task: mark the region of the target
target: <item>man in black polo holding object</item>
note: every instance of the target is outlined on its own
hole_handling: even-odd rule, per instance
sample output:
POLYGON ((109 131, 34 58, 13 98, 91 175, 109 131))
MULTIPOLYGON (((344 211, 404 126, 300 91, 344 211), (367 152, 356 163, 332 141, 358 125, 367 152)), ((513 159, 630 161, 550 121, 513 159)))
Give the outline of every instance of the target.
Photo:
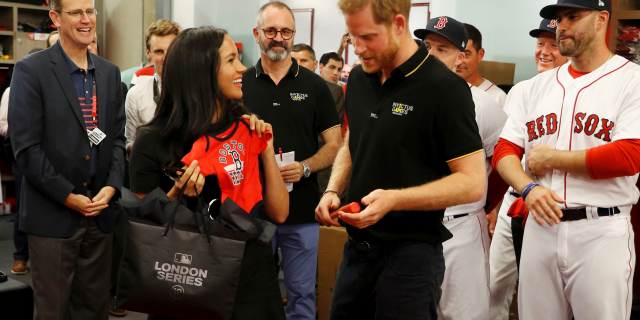
POLYGON ((339 0, 339 7, 344 12, 348 33, 362 64, 351 71, 345 105, 350 130, 334 164, 329 185, 316 210, 316 219, 326 226, 338 226, 338 221, 329 217, 329 212, 339 208, 339 196, 345 193, 347 202, 358 202, 367 207, 358 214, 339 213, 338 217, 348 224, 349 237, 337 276, 329 319, 436 319, 445 267, 441 243, 452 236, 442 223, 445 208, 480 200, 484 191, 486 178, 483 148, 475 118, 472 96, 466 82, 429 54, 424 43, 413 40, 408 25, 411 0, 339 0))
POLYGON ((64 320, 108 319, 108 312, 112 233, 114 226, 114 214, 109 204, 123 184, 124 170, 124 102, 119 69, 111 63, 89 52, 88 48, 94 38, 97 12, 91 0, 51 0, 49 16, 60 31, 60 40, 48 49, 32 54, 17 62, 13 75, 8 113, 9 131, 17 164, 23 171, 20 213, 20 229, 28 234, 35 304, 37 319, 64 320))
POLYGON ((261 58, 254 67, 245 72, 242 80, 244 104, 253 112, 259 115, 267 122, 272 124, 275 136, 274 145, 277 159, 279 150, 283 153, 284 165, 280 168, 284 183, 291 183, 289 215, 285 223, 280 225, 272 241, 274 248, 281 247, 287 297, 288 301, 286 315, 288 320, 314 320, 316 313, 315 288, 319 226, 314 217, 314 209, 320 196, 315 173, 331 166, 342 141, 340 124, 331 93, 325 80, 299 64, 290 55, 295 33, 295 20, 289 7, 278 1, 266 3, 258 12, 254 36, 261 49, 261 58), (287 164, 288 156, 294 151, 294 163, 287 164), (325 145, 319 148, 318 135, 322 135, 325 145))

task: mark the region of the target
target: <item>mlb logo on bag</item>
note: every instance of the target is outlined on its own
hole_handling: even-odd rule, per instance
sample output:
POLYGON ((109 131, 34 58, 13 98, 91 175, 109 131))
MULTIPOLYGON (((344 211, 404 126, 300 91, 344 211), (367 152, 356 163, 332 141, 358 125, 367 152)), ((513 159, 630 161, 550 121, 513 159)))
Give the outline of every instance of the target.
POLYGON ((184 254, 180 253, 176 253, 174 258, 174 262, 177 263, 186 264, 191 265, 192 259, 192 255, 184 254))

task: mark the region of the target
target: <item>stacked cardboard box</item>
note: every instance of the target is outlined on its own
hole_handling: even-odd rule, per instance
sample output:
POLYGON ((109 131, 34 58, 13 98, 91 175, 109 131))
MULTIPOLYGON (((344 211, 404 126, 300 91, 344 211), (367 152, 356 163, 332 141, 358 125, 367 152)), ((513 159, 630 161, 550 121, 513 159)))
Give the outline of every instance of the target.
POLYGON ((328 227, 320 226, 318 253, 318 283, 317 306, 318 320, 328 320, 329 316, 329 311, 335 282, 342 257, 344 245, 348 238, 348 235, 344 227, 328 227))

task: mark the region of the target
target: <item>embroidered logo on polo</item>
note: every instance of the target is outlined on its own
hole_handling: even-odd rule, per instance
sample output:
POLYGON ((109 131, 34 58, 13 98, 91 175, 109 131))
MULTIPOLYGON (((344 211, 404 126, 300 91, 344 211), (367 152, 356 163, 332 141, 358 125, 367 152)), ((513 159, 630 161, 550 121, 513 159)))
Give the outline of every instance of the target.
POLYGON ((308 94, 298 93, 290 93, 291 99, 294 101, 301 101, 305 100, 308 96, 308 94))
POLYGON ((225 143, 221 149, 219 149, 219 152, 222 157, 219 157, 219 162, 222 164, 232 163, 224 167, 225 171, 228 173, 232 180, 234 185, 239 185, 244 178, 243 172, 244 166, 244 161, 242 161, 240 151, 244 156, 245 152, 244 145, 233 140, 229 143, 225 143), (229 156, 232 159, 228 159, 229 156))
POLYGON ((413 111, 413 106, 410 106, 405 104, 394 102, 392 105, 392 113, 395 115, 401 116, 406 115, 411 111, 413 111))

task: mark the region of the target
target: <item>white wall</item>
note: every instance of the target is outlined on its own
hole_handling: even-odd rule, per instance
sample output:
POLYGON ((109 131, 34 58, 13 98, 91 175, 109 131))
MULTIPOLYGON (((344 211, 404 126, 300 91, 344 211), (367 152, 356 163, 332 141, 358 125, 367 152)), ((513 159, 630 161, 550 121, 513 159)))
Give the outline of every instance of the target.
POLYGON ((107 59, 115 64, 122 70, 137 66, 142 62, 144 41, 143 30, 143 1, 113 0, 106 0, 104 3, 104 9, 105 13, 101 16, 106 17, 104 35, 105 46, 103 56, 107 59))
MULTIPOLYGON (((483 46, 486 51, 485 60, 516 63, 515 83, 530 78, 537 73, 533 56, 535 40, 528 35, 529 31, 538 27, 541 20, 539 14, 540 8, 557 1, 551 0, 532 0, 528 1, 502 0, 412 0, 412 3, 430 2, 431 17, 447 15, 477 27, 483 35, 483 46)), ((281 0, 293 9, 315 8, 315 22, 314 49, 319 57, 324 53, 330 51, 336 51, 339 47, 340 38, 346 29, 342 14, 337 7, 337 0, 281 0)), ((355 61, 352 49, 349 55, 349 63, 355 61)))
POLYGON ((256 14, 260 7, 269 0, 172 0, 172 20, 180 23, 183 28, 206 26, 213 26, 226 29, 235 42, 243 44, 243 64, 246 66, 252 66, 259 58, 259 47, 255 42, 252 30, 254 26, 256 14))
POLYGON ((485 59, 491 61, 507 62, 516 63, 515 77, 514 82, 518 82, 532 77, 537 74, 534 58, 535 40, 529 36, 529 30, 537 29, 542 19, 539 15, 540 10, 545 6, 557 2, 553 0, 532 0, 526 1, 516 0, 431 0, 432 4, 431 17, 445 15, 450 16, 460 21, 474 25, 483 34, 483 46, 486 52, 485 59))
MULTIPOLYGON (((533 56, 535 40, 528 35, 529 31, 538 27, 541 20, 539 14, 540 8, 557 1, 549 0, 412 0, 413 3, 430 2, 431 17, 447 15, 477 27, 483 35, 483 46, 486 51, 485 60, 516 63, 515 83, 530 78, 537 73, 533 56)), ((173 20, 179 22, 184 27, 211 25, 227 29, 232 38, 237 42, 242 42, 245 47, 243 61, 245 65, 254 65, 259 57, 259 49, 253 38, 252 30, 256 14, 259 8, 270 0, 173 0, 172 6, 173 20)), ((345 32, 344 18, 337 6, 338 0, 281 0, 293 9, 302 9, 311 8, 315 9, 313 46, 319 60, 321 54, 339 49, 341 35, 345 32)), ((349 64, 357 59, 350 49, 349 64)))

